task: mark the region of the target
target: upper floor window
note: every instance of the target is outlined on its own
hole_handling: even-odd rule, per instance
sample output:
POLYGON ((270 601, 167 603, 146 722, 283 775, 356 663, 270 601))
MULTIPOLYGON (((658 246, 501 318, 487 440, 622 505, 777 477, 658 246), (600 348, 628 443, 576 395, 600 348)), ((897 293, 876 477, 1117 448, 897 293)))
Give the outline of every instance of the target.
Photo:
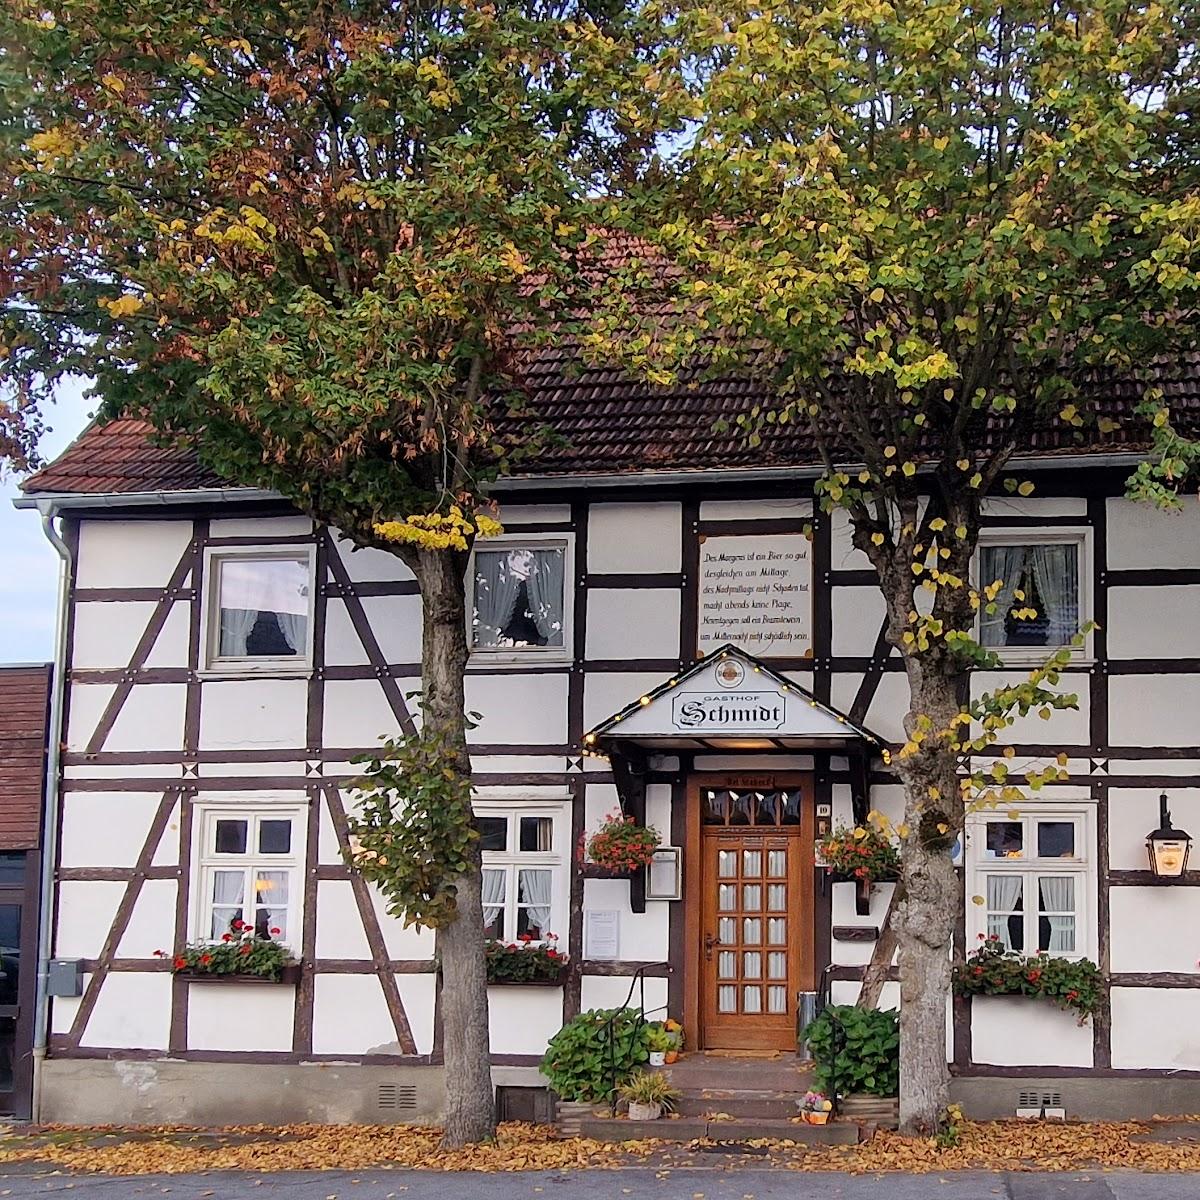
POLYGON ((483 865, 483 897, 485 930, 488 936, 510 942, 521 937, 539 941, 557 929, 565 933, 570 831, 568 806, 561 804, 475 803, 483 865))
POLYGON ((1006 659, 1044 657, 1057 648, 1072 647, 1072 639, 1088 619, 1088 568, 1086 535, 1081 531, 1039 531, 1029 534, 989 530, 980 535, 978 578, 980 588, 1002 580, 992 613, 981 612, 980 641, 984 646, 1001 652, 1006 659))
POLYGON ((471 573, 472 648, 478 652, 550 655, 569 657, 571 542, 562 536, 531 535, 497 538, 475 548, 471 573))
POLYGON ((1091 954, 1094 943, 1095 848, 1090 804, 1048 806, 1039 803, 1027 811, 975 814, 968 827, 967 882, 968 896, 979 898, 968 906, 968 931, 977 941, 979 937, 997 937, 1006 949, 1028 955, 1044 952, 1063 957, 1079 957, 1091 954))
POLYGON ((312 547, 274 551, 267 548, 231 552, 211 550, 208 557, 207 666, 212 669, 268 669, 281 666, 306 666, 311 657, 311 641, 314 557, 312 547))
POLYGON ((220 941, 225 934, 237 935, 237 921, 253 928, 258 937, 269 937, 295 948, 300 944, 299 928, 302 897, 305 829, 304 809, 279 805, 199 805, 196 809, 199 845, 199 877, 195 890, 198 897, 195 932, 198 940, 220 941))

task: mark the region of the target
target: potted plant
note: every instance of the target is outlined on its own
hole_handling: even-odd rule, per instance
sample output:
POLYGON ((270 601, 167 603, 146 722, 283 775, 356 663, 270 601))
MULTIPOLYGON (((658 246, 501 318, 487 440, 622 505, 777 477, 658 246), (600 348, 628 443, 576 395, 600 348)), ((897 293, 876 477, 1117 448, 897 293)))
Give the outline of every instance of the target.
POLYGON ((485 963, 489 985, 560 986, 565 976, 569 962, 568 956, 558 951, 557 935, 548 932, 540 942, 527 933, 511 944, 491 938, 485 944, 485 963))
POLYGON ((856 885, 856 905, 860 916, 869 913, 870 893, 875 882, 897 879, 900 868, 899 847, 882 831, 869 823, 851 828, 840 826, 818 842, 817 850, 826 867, 827 873, 842 881, 853 881, 856 885))
MULTIPOLYGON (((218 943, 200 942, 187 945, 171 962, 173 973, 184 978, 203 982, 223 980, 266 983, 295 983, 299 981, 300 964, 294 960, 288 948, 273 938, 282 932, 273 926, 266 936, 260 936, 250 924, 236 918, 218 943)), ((155 957, 166 958, 166 951, 156 950, 155 957)))
POLYGON ((684 1033, 683 1026, 673 1019, 669 1018, 662 1024, 670 1039, 670 1043, 665 1053, 665 1063, 669 1065, 677 1061, 682 1050, 684 1041, 684 1033))
POLYGON ((663 1074, 642 1071, 633 1074, 619 1090, 619 1097, 627 1102, 629 1120, 645 1121, 659 1119, 663 1113, 673 1111, 680 1094, 663 1074))
POLYGON ((824 1125, 829 1121, 832 1111, 832 1101, 825 1096, 822 1092, 809 1090, 798 1103, 801 1118, 806 1123, 818 1125, 824 1125))
POLYGON ((666 1065, 666 1055, 675 1045, 672 1033, 665 1028, 665 1024, 661 1022, 653 1022, 648 1025, 647 1042, 649 1049, 649 1062, 651 1066, 660 1067, 666 1065))
POLYGON ((605 874, 614 877, 627 877, 650 864, 661 841, 659 833, 651 827, 638 825, 633 817, 617 811, 607 815, 598 829, 589 835, 586 831, 580 836, 579 861, 594 874, 605 874))
POLYGON ((883 1124, 894 1125, 898 1109, 899 1071, 899 1017, 897 1011, 861 1009, 852 1005, 829 1005, 807 1026, 806 1035, 814 1061, 814 1082, 822 1094, 830 1099, 842 1116, 863 1120, 875 1120, 883 1124))

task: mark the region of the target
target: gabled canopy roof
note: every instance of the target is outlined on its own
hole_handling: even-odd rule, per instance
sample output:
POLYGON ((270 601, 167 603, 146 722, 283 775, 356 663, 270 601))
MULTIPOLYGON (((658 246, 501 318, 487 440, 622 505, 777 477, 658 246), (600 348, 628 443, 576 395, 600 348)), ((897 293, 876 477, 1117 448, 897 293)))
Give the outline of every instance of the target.
POLYGON ((656 749, 766 750, 779 749, 832 748, 859 742, 880 746, 880 740, 843 714, 817 700, 806 689, 733 644, 722 645, 687 670, 665 681, 595 727, 583 740, 588 749, 606 751, 621 741, 656 749))

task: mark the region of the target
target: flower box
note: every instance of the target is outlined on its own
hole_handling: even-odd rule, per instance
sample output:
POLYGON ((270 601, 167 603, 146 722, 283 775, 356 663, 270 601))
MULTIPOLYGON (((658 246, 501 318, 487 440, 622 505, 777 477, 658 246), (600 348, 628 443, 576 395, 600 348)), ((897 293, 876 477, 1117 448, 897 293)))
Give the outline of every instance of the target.
POLYGON ((633 880, 641 869, 624 869, 611 867, 601 864, 583 861, 580 865, 580 874, 585 879, 600 879, 633 880))
POLYGON ((298 985, 301 979, 302 963, 294 962, 285 965, 277 978, 246 973, 227 973, 221 974, 187 969, 175 971, 173 976, 191 983, 251 984, 264 985, 298 985))
POLYGON ((551 978, 521 979, 494 979, 488 981, 488 987, 563 987, 568 973, 568 969, 565 964, 560 970, 557 976, 551 978))

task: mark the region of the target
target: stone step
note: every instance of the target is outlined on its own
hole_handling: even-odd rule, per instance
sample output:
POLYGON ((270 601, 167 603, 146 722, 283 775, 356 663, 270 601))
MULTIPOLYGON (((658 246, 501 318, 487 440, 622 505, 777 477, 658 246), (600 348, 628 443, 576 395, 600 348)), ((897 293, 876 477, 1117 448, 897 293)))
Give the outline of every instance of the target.
POLYGON ((790 1092, 785 1093, 719 1090, 713 1088, 697 1091, 686 1091, 677 1103, 677 1111, 683 1116, 703 1116, 710 1113, 724 1113, 734 1117, 743 1118, 787 1119, 798 1114, 798 1101, 803 1093, 790 1092))
POLYGON ((674 1142, 691 1142, 699 1139, 735 1143, 763 1139, 784 1140, 807 1145, 850 1145, 859 1142, 860 1131, 856 1124, 842 1121, 819 1126, 776 1119, 761 1119, 713 1121, 693 1116, 663 1117, 654 1121, 631 1121, 625 1118, 612 1119, 592 1117, 580 1121, 580 1133, 585 1137, 605 1141, 656 1140, 674 1142))
POLYGON ((724 1059, 698 1055, 688 1055, 675 1064, 662 1068, 674 1086, 685 1092, 715 1090, 726 1092, 744 1091, 786 1093, 802 1093, 810 1088, 812 1081, 811 1063, 798 1061, 794 1056, 777 1060, 737 1059, 724 1059))

